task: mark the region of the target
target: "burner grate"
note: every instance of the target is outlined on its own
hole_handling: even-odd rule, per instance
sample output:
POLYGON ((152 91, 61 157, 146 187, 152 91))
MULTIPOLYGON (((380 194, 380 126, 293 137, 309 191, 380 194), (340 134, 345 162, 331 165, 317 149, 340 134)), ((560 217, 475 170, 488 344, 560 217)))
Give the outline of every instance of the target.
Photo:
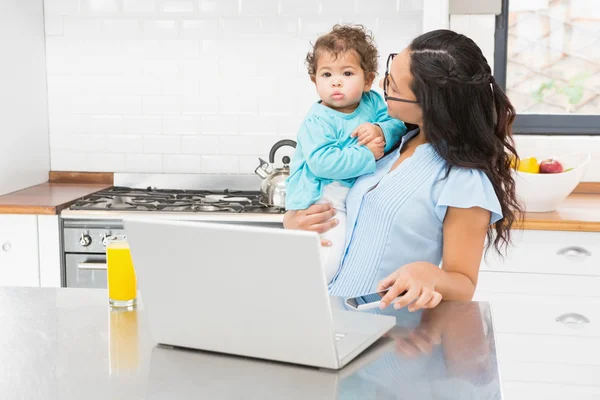
POLYGON ((139 189, 115 186, 86 196, 70 206, 70 210, 141 211, 166 212, 189 212, 196 213, 200 212, 251 213, 285 213, 284 208, 267 206, 262 201, 261 193, 257 191, 245 191, 225 190, 221 191, 153 189, 154 188, 139 189))

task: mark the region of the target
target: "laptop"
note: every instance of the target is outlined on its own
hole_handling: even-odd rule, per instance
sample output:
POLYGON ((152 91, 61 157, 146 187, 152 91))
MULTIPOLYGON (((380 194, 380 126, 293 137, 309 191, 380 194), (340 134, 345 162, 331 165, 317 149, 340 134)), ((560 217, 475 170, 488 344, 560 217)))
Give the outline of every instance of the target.
POLYGON ((344 310, 332 309, 320 257, 320 242, 318 233, 251 226, 185 221, 123 219, 136 273, 141 298, 154 340, 161 344, 332 369, 340 369, 387 332, 395 325, 395 317, 344 310))

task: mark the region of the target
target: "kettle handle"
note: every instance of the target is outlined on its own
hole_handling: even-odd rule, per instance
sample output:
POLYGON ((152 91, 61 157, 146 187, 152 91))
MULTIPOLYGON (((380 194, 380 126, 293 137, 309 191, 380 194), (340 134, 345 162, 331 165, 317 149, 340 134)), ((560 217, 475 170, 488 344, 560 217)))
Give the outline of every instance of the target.
POLYGON ((288 139, 284 139, 275 143, 271 149, 269 155, 269 161, 272 165, 275 161, 275 154, 278 149, 284 146, 290 146, 294 148, 296 148, 296 142, 293 140, 288 139))

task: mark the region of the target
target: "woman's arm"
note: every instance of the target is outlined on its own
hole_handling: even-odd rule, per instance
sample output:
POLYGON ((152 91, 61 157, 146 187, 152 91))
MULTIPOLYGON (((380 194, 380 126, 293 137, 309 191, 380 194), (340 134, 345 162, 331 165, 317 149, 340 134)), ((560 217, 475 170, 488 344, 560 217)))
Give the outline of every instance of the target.
MULTIPOLYGON (((336 211, 331 204, 315 204, 304 210, 290 210, 285 213, 283 221, 283 224, 286 229, 292 229, 305 230, 323 233, 337 225, 338 220, 332 217, 335 215, 336 211)), ((321 243, 324 246, 331 246, 331 242, 322 238, 321 243)))
POLYGON ((476 288, 479 270, 484 249, 486 235, 490 225, 490 211, 477 207, 465 209, 449 207, 443 225, 443 247, 442 270, 444 274, 436 286, 446 300, 471 300, 476 288))
POLYGON ((443 249, 442 268, 427 262, 417 262, 405 265, 383 280, 378 286, 377 290, 383 290, 391 286, 390 292, 382 299, 381 308, 385 307, 401 293, 407 291, 399 300, 394 303, 394 308, 400 308, 416 301, 408 307, 411 312, 423 308, 434 308, 443 298, 449 300, 471 300, 476 288, 478 274, 491 214, 488 210, 476 207, 466 209, 462 208, 448 207, 443 226, 443 249))

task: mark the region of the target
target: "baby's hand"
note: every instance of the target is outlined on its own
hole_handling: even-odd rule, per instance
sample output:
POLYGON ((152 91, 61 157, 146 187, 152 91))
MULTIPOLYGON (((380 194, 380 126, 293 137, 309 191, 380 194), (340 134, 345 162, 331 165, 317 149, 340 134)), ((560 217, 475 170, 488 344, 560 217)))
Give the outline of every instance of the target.
POLYGON ((366 146, 374 155, 376 160, 378 160, 383 157, 385 144, 383 139, 378 137, 369 142, 366 146))
POLYGON ((353 137, 358 137, 359 142, 357 143, 360 145, 366 145, 376 138, 381 138, 384 142, 384 136, 382 130, 379 126, 369 123, 363 123, 354 130, 351 135, 353 137))

